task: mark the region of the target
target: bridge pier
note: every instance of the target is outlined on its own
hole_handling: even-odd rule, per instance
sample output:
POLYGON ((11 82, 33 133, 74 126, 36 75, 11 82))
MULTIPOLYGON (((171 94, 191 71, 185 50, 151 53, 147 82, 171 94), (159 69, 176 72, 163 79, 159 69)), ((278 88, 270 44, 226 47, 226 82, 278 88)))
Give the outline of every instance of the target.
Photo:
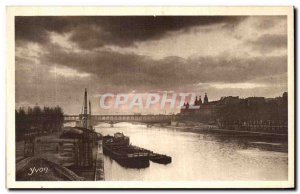
POLYGON ((109 122, 111 128, 115 127, 114 126, 113 124, 115 123, 112 121, 109 122))
POLYGON ((165 123, 160 123, 160 126, 163 127, 165 126, 165 123))

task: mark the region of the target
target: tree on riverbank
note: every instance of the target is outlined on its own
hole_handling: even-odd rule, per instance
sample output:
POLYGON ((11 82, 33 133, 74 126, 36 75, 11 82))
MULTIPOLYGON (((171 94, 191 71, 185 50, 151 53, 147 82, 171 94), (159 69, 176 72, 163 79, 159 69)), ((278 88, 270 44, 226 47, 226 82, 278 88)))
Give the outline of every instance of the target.
POLYGON ((240 99, 234 102, 226 103, 221 103, 217 110, 217 118, 222 121, 230 123, 234 122, 243 121, 260 121, 265 122, 263 121, 282 122, 287 122, 288 116, 287 111, 288 113, 287 95, 285 92, 282 97, 279 97, 271 99, 266 99, 262 97, 252 97, 244 99, 240 99))
POLYGON ((32 108, 28 106, 27 110, 23 108, 19 108, 18 110, 15 110, 16 122, 15 121, 16 127, 16 136, 17 140, 19 140, 23 138, 25 131, 26 130, 30 129, 41 130, 46 131, 51 133, 51 132, 60 130, 63 124, 63 112, 61 108, 59 106, 55 107, 45 107, 42 109, 38 106, 36 106, 32 108))

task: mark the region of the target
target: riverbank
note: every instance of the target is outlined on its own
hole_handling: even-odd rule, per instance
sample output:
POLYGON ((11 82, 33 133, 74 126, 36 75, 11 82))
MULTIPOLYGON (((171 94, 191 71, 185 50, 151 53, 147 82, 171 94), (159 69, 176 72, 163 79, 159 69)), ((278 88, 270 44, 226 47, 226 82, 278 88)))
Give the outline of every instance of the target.
POLYGON ((46 159, 42 157, 28 157, 18 162, 16 166, 16 180, 19 181, 80 181, 84 180, 84 177, 81 177, 72 171, 56 163, 46 159))
POLYGON ((217 125, 201 124, 196 124, 198 125, 186 126, 174 126, 170 125, 164 127, 168 128, 184 130, 187 130, 197 132, 204 132, 219 133, 236 135, 241 136, 245 135, 246 136, 257 136, 272 137, 287 138, 287 134, 271 133, 260 132, 254 131, 233 130, 225 129, 220 129, 217 125))
MULTIPOLYGON (((34 154, 30 157, 24 157, 24 141, 16 142, 16 167, 18 170, 19 176, 17 176, 17 180, 32 180, 36 179, 36 181, 45 180, 83 180, 94 181, 96 172, 96 165, 89 167, 78 167, 77 164, 78 155, 76 150, 78 149, 78 143, 76 139, 72 138, 61 138, 61 133, 57 132, 56 133, 38 136, 39 137, 34 138, 33 147, 33 152, 34 154), (37 176, 27 176, 26 174, 30 173, 33 168, 38 169, 47 169, 47 173, 41 173, 37 176)), ((104 169, 103 165, 98 165, 103 163, 103 156, 98 152, 102 152, 102 140, 99 140, 94 150, 93 147, 93 158, 95 158, 94 163, 97 164, 98 174, 99 174, 97 180, 104 180, 104 169)))
POLYGON ((229 139, 234 139, 245 143, 250 147, 268 151, 274 151, 288 153, 288 138, 287 134, 268 133, 251 131, 235 130, 222 129, 218 128, 219 127, 215 125, 201 124, 190 126, 165 126, 166 128, 171 129, 178 130, 186 132, 200 133, 205 134, 210 134, 224 142, 229 139))

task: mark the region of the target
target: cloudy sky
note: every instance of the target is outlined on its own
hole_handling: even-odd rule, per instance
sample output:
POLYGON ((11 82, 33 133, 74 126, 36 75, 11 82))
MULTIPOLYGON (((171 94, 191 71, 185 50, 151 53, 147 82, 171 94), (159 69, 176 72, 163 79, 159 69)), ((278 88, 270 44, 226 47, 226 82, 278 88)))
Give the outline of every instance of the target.
POLYGON ((93 113, 103 113, 99 105, 99 95, 105 93, 143 93, 160 91, 193 92, 203 96, 206 91, 210 100, 216 100, 223 96, 238 96, 242 97, 255 96, 273 97, 280 96, 287 88, 287 21, 285 16, 211 16, 155 17, 145 16, 131 17, 127 16, 117 17, 27 17, 15 17, 16 60, 16 106, 50 106, 61 105, 66 113, 80 113, 83 100, 83 91, 86 86, 93 105, 93 113))

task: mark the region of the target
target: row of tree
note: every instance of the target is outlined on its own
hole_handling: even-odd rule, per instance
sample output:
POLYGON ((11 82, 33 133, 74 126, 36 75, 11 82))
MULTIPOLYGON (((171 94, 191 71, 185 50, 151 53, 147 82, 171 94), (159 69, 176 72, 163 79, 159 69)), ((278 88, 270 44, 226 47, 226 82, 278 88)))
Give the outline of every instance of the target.
POLYGON ((267 101, 254 102, 248 99, 242 99, 237 103, 232 103, 224 104, 218 107, 217 111, 216 116, 219 120, 226 122, 247 121, 256 121, 269 122, 267 121, 276 122, 287 122, 288 116, 288 111, 287 100, 281 97, 267 101))
POLYGON ((16 134, 17 140, 19 140, 23 138, 25 131, 30 129, 39 130, 45 131, 49 133, 60 130, 63 125, 63 112, 61 108, 59 106, 55 107, 44 107, 43 109, 38 106, 32 107, 34 108, 28 107, 27 109, 21 108, 15 111, 16 121, 16 134))

